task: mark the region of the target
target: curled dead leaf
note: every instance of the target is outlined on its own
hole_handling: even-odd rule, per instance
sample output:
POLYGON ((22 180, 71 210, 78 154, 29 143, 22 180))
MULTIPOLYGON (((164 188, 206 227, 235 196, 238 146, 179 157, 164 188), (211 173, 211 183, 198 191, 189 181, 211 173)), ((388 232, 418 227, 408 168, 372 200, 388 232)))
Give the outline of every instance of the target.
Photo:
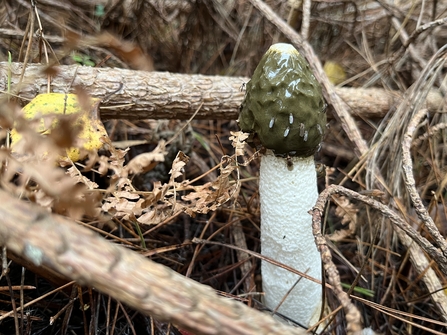
POLYGON ((250 134, 239 131, 236 132, 232 131, 230 132, 231 136, 230 135, 229 139, 232 143, 232 145, 235 149, 235 152, 236 156, 243 156, 245 153, 245 148, 246 144, 245 140, 250 136, 248 135, 250 134))
POLYGON ((184 174, 184 166, 188 163, 189 159, 190 158, 181 151, 179 151, 177 155, 172 164, 172 167, 168 174, 171 174, 170 183, 173 183, 176 178, 184 174))
POLYGON ((124 170, 125 176, 132 174, 138 174, 145 173, 153 169, 159 162, 163 162, 167 153, 165 149, 165 143, 162 139, 158 144, 156 148, 151 152, 141 154, 135 157, 125 166, 124 170))

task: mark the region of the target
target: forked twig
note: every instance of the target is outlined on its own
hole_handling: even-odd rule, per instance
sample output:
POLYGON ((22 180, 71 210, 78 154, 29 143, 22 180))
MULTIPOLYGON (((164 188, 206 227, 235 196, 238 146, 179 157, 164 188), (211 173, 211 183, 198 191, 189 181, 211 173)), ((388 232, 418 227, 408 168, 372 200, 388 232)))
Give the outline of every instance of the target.
POLYGON ((443 18, 429 22, 423 25, 418 27, 410 36, 406 43, 404 45, 405 48, 412 43, 413 43, 416 38, 423 32, 429 29, 439 26, 444 25, 447 21, 447 16, 443 18))
MULTIPOLYGON (((436 261, 442 272, 447 275, 447 258, 434 246, 430 242, 392 210, 387 206, 368 196, 362 195, 339 185, 330 185, 321 193, 313 210, 314 225, 321 222, 321 218, 324 211, 325 204, 333 194, 341 194, 351 199, 359 201, 379 211, 382 215, 390 220, 394 225, 402 230, 417 244, 435 261, 436 261)), ((315 227, 315 234, 321 234, 321 228, 315 227)))
MULTIPOLYGON (((377 131, 367 161, 366 174, 367 189, 386 189, 397 206, 402 209, 401 200, 408 200, 402 184, 403 180, 402 145, 405 133, 413 116, 424 107, 428 93, 432 88, 434 82, 444 65, 447 52, 447 48, 443 45, 428 62, 417 81, 407 91, 403 100, 387 122, 382 122, 377 131), (388 157, 393 157, 392 161, 388 157)), ((443 319, 447 321, 447 301, 446 296, 442 289, 442 285, 426 253, 427 249, 407 233, 401 230, 394 223, 393 228, 400 241, 408 250, 411 262, 415 271, 419 275, 426 286, 432 300, 436 305, 443 319)), ((446 257, 437 249, 438 261, 429 253, 432 259, 437 262, 442 272, 446 275, 446 257)), ((431 244, 429 247, 433 249, 431 244)))
POLYGON ((359 201, 381 212, 383 216, 389 219, 393 224, 404 232, 437 262, 443 273, 447 274, 447 260, 441 252, 431 244, 428 240, 421 236, 418 232, 387 206, 370 197, 358 193, 338 185, 330 185, 321 193, 314 208, 312 210, 313 223, 312 224, 315 241, 321 255, 325 270, 328 276, 328 281, 333 287, 334 292, 342 305, 346 314, 347 328, 348 334, 354 334, 362 330, 361 316, 358 310, 352 302, 347 293, 342 288, 338 271, 332 260, 331 252, 321 231, 321 223, 326 204, 333 194, 341 194, 351 199, 359 201))

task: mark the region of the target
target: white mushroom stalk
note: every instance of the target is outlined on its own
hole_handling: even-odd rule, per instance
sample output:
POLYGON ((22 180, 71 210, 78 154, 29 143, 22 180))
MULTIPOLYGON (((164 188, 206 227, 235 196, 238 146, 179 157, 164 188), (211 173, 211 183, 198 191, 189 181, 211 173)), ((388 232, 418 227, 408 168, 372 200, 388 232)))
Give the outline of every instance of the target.
MULTIPOLYGON (((319 280, 322 275, 320 255, 314 241, 311 216, 308 212, 315 205, 318 195, 314 155, 319 150, 326 124, 325 105, 320 87, 305 60, 292 45, 280 43, 271 46, 260 62, 246 88, 246 96, 242 105, 239 123, 242 131, 251 133, 250 140, 252 144, 264 151, 261 159, 260 176, 261 228, 261 253, 319 280)), ((296 285, 277 311, 307 328, 317 322, 322 308, 322 286, 314 282, 271 264, 263 261, 262 266, 263 289, 265 293, 265 305, 272 310, 277 308, 290 289, 296 285)))
MULTIPOLYGON (((321 280, 321 258, 315 244, 311 228, 312 219, 308 212, 315 204, 318 196, 315 166, 313 157, 302 158, 298 157, 292 158, 293 169, 289 170, 283 159, 268 153, 261 158, 260 178, 259 187, 261 206, 261 242, 262 254, 307 274, 312 277, 321 280)), ((317 322, 321 312, 322 296, 322 286, 292 273, 268 262, 262 262, 262 269, 263 289, 265 293, 265 303, 268 308, 275 309, 291 287, 300 279, 298 283, 277 311, 307 327, 317 322)))

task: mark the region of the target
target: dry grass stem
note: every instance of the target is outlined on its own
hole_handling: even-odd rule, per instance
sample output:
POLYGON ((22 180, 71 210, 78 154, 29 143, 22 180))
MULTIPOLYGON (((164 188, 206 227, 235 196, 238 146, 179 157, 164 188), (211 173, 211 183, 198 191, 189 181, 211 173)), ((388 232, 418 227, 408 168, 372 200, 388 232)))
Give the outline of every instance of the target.
MULTIPOLYGON (((315 206, 312 211, 313 215, 313 231, 317 245, 320 250, 329 282, 333 286, 334 291, 345 310, 347 317, 348 327, 348 331, 357 331, 362 328, 359 312, 352 303, 349 297, 342 289, 339 276, 338 271, 332 261, 332 257, 325 238, 321 232, 321 219, 325 210, 325 206, 333 194, 343 195, 351 199, 359 201, 379 211, 383 216, 387 218, 397 227, 416 243, 435 260, 445 274, 447 274, 447 259, 430 242, 423 237, 388 207, 370 197, 362 195, 350 190, 337 185, 331 185, 324 190, 320 195, 315 206)), ((411 242, 406 244, 410 246, 411 242)))

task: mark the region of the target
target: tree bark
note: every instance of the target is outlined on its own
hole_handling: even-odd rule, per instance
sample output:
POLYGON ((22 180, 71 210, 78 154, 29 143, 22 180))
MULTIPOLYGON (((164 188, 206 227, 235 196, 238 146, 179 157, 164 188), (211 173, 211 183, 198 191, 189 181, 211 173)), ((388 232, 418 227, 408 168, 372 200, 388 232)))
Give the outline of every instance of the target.
POLYGON ((8 250, 28 260, 37 266, 46 267, 83 285, 88 285, 144 313, 149 314, 162 321, 168 321, 197 334, 259 335, 266 334, 305 334, 304 330, 284 325, 266 314, 255 310, 239 302, 218 296, 211 288, 194 281, 179 274, 169 268, 151 261, 135 252, 112 243, 90 230, 79 225, 64 217, 52 214, 40 207, 15 198, 0 189, 0 216, 2 220, 0 227, 0 246, 6 246, 8 250))
MULTIPOLYGON (((100 111, 102 119, 190 119, 198 109, 195 119, 227 120, 237 119, 244 94, 240 87, 250 79, 245 77, 233 77, 177 74, 165 72, 150 72, 108 68, 96 68, 71 65, 54 67, 58 72, 52 77, 49 91, 54 92, 74 92, 77 86, 85 89, 91 96, 103 99, 100 111)), ((380 118, 402 101, 400 93, 381 89, 343 88, 335 88, 335 91, 349 107, 352 115, 361 118, 380 118)), ((22 82, 19 81, 24 64, 0 62, 0 91, 8 92, 8 77, 11 81, 11 93, 19 95, 23 103, 48 90, 48 78, 42 71, 47 67, 36 64, 29 64, 26 68, 22 82)), ((429 110, 435 111, 441 108, 443 99, 440 93, 434 91, 429 94, 426 105, 429 110)))

